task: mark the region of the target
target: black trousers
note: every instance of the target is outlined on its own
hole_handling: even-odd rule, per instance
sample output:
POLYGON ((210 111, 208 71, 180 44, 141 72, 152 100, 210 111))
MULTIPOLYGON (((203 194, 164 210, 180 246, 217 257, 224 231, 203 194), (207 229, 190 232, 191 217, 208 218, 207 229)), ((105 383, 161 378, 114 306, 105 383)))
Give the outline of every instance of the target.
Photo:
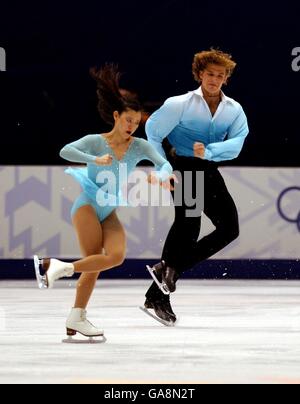
MULTIPOLYGON (((175 171, 180 172, 183 181, 182 188, 184 191, 184 172, 189 171, 193 173, 193 195, 196 195, 195 189, 196 185, 196 172, 200 171, 204 172, 204 213, 212 222, 216 229, 212 233, 198 241, 201 230, 201 222, 202 216, 194 217, 186 217, 186 211, 192 209, 183 203, 183 206, 175 206, 175 220, 167 238, 162 255, 162 259, 169 266, 175 269, 179 278, 182 273, 216 254, 236 239, 239 235, 239 223, 237 209, 235 204, 228 190, 216 163, 196 158, 191 158, 176 156, 171 162, 175 171)), ((163 294, 154 282, 146 294, 149 299, 163 297, 163 294)))

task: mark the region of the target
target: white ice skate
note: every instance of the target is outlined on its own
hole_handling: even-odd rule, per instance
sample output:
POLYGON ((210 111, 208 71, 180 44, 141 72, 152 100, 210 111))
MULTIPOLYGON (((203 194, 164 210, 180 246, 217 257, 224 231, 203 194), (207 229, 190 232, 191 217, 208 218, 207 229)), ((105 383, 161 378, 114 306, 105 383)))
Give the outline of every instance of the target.
MULTIPOLYGON (((155 272, 158 268, 158 265, 162 266, 159 264, 151 268, 148 264, 146 267, 152 277, 154 281, 162 292, 163 292, 164 295, 170 295, 170 292, 165 282, 164 281, 160 282, 156 276, 155 272)), ((162 261, 162 264, 165 265, 165 263, 166 262, 162 261)))
POLYGON ((74 268, 73 264, 63 262, 56 259, 41 259, 40 260, 38 256, 34 256, 34 264, 36 277, 38 284, 39 289, 48 289, 53 288, 55 281, 62 278, 67 277, 72 277, 74 274, 74 268), (41 274, 40 269, 44 270, 44 275, 41 274))
POLYGON ((68 338, 62 341, 63 343, 80 344, 94 344, 105 343, 106 339, 104 335, 104 331, 98 329, 90 323, 87 319, 87 314, 86 310, 78 308, 73 308, 67 320, 66 325, 66 329, 68 338), (89 338, 85 340, 72 339, 78 333, 83 336, 89 338))

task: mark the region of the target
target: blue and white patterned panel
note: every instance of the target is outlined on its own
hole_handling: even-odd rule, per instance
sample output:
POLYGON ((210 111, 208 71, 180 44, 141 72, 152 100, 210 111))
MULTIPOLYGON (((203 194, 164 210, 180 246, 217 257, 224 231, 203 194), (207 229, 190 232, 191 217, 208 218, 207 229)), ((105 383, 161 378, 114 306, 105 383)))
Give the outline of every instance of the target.
MULTIPOLYGON (((0 258, 12 258, 19 259, 28 258, 37 253, 43 256, 74 258, 80 256, 77 240, 71 223, 70 212, 73 201, 81 190, 71 177, 65 175, 63 167, 0 167, 0 258)), ((238 207, 241 225, 241 235, 239 239, 215 257, 221 259, 297 259, 300 254, 300 169, 223 168, 222 172, 238 207)), ((171 207, 156 207, 122 208, 118 209, 119 217, 126 227, 128 238, 128 258, 156 258, 160 256, 164 241, 173 222, 175 208, 171 207)), ((202 236, 213 230, 210 220, 204 218, 202 236)), ((164 203, 169 201, 168 193, 164 193, 164 203)), ((157 190, 153 189, 154 193, 154 200, 159 198, 157 190)), ((145 184, 144 193, 149 187, 145 184)))

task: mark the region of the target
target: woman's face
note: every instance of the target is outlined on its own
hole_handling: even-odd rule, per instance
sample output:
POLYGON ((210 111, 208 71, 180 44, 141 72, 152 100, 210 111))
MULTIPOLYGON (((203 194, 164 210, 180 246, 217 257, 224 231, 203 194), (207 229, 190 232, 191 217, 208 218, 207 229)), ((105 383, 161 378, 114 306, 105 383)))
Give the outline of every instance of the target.
POLYGON ((137 112, 133 110, 128 110, 120 114, 116 111, 114 114, 115 123, 115 127, 117 128, 124 139, 128 139, 129 138, 135 133, 139 126, 141 121, 142 116, 142 112, 137 112))

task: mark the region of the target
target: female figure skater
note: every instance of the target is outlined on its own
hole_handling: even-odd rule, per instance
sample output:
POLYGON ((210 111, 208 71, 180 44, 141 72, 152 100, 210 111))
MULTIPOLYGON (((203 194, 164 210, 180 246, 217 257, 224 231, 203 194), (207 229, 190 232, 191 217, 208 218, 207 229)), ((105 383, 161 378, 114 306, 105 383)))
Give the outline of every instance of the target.
POLYGON ((119 266, 123 263, 126 253, 126 238, 124 229, 117 216, 115 210, 119 203, 119 192, 122 185, 119 178, 119 169, 126 164, 128 173, 132 172, 141 160, 151 160, 159 170, 157 176, 162 186, 168 187, 172 178, 172 167, 146 140, 132 137, 140 124, 142 107, 136 98, 119 88, 120 74, 113 65, 107 65, 99 71, 95 69, 91 70, 92 77, 97 81, 98 109, 103 120, 114 125, 111 132, 104 134, 89 135, 64 147, 60 152, 60 156, 68 161, 87 164, 87 168, 69 169, 65 171, 74 177, 82 187, 83 191, 74 204, 71 212, 73 224, 77 234, 82 254, 84 258, 73 263, 68 263, 55 259, 48 259, 40 260, 35 256, 36 274, 40 288, 52 288, 55 281, 63 277, 70 277, 75 273, 81 273, 77 288, 77 292, 75 304, 67 321, 67 335, 72 336, 78 333, 88 337, 94 337, 103 336, 103 332, 92 325, 86 318, 86 309, 100 273, 119 266), (117 198, 117 202, 106 206, 97 204, 98 197, 107 195, 101 189, 96 180, 100 172, 109 172, 115 174, 117 195, 109 195, 117 198), (45 273, 44 277, 40 273, 40 265, 45 273))

